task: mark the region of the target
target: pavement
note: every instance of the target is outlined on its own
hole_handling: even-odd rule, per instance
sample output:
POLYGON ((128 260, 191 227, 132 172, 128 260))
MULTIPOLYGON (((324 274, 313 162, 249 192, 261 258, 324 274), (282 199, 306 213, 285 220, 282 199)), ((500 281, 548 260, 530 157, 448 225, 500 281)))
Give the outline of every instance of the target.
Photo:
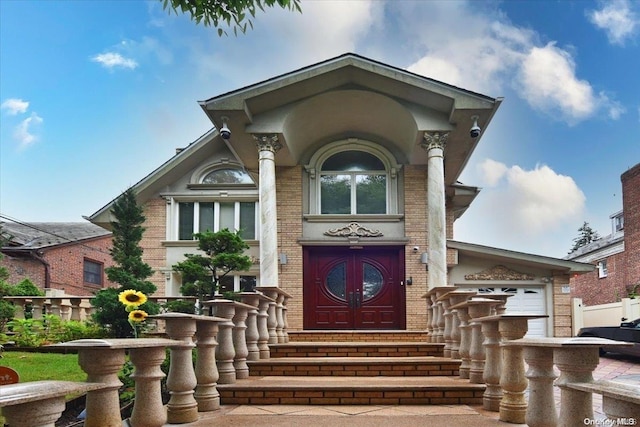
MULTIPOLYGON (((239 427, 243 426, 260 427, 274 426, 283 427, 365 427, 375 426, 394 427, 468 426, 479 427, 520 426, 499 421, 499 413, 484 410, 482 406, 460 405, 435 405, 431 406, 409 405, 385 406, 387 405, 331 406, 278 405, 248 406, 242 405, 234 406, 224 406, 218 411, 200 414, 201 418, 197 422, 179 425, 183 427, 201 427, 210 426, 239 427)), ((640 359, 622 355, 609 354, 601 359, 593 375, 595 380, 606 379, 635 384, 640 384, 640 359)), ((598 421, 605 418, 602 408, 602 399, 600 395, 593 395, 594 417, 598 421)), ((554 391, 557 410, 559 410, 560 390, 555 386, 554 391)))

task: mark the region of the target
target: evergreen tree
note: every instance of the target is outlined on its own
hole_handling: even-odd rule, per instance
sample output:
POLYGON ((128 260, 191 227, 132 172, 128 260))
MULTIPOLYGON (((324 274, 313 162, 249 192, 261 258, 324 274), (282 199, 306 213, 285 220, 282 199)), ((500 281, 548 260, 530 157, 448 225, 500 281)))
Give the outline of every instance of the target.
POLYGON ((251 258, 242 253, 249 247, 241 236, 240 231, 233 233, 226 228, 215 233, 210 231, 194 234, 198 241, 198 248, 206 255, 192 254, 185 254, 186 260, 173 265, 173 269, 181 274, 183 283, 180 289, 182 295, 197 296, 201 302, 213 298, 218 294, 220 279, 233 271, 244 271, 249 269, 251 265, 251 258))
POLYGON ((573 239, 574 244, 572 248, 568 253, 570 254, 580 248, 589 244, 594 241, 600 239, 599 234, 591 228, 589 224, 585 221, 582 226, 578 229, 579 235, 578 237, 573 239))
MULTIPOLYGON (((133 336, 133 331, 128 321, 127 313, 118 299, 119 292, 131 289, 149 295, 153 294, 158 288, 147 279, 153 274, 151 267, 142 260, 143 250, 139 245, 145 230, 142 226, 145 220, 142 207, 137 204, 136 195, 133 189, 129 188, 115 201, 112 211, 116 221, 111 222, 113 234, 113 246, 111 250, 111 255, 116 265, 105 269, 109 281, 120 284, 120 288, 107 288, 98 292, 91 302, 97 310, 93 316, 95 321, 112 332, 117 337, 128 337, 133 336)), ((156 303, 147 302, 139 307, 149 314, 157 314, 160 308, 156 303)))

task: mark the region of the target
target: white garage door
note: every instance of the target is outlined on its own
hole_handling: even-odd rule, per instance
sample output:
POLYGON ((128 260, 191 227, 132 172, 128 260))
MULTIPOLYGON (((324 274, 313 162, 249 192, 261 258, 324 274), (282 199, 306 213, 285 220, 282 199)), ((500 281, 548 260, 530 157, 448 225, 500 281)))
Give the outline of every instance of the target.
MULTIPOLYGON (((514 314, 518 313, 535 314, 547 314, 545 292, 543 287, 512 288, 502 287, 492 287, 490 288, 474 288, 479 294, 502 293, 510 293, 514 295, 507 299, 506 309, 506 313, 514 314)), ((528 322, 529 327, 527 337, 547 337, 547 319, 535 319, 528 322)))

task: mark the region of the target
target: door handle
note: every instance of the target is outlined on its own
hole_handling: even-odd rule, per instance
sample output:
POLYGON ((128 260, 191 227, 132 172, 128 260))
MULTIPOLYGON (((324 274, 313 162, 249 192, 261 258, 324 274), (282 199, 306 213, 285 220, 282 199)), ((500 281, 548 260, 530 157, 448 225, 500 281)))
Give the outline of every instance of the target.
POLYGON ((350 308, 354 308, 355 306, 354 298, 354 294, 353 292, 349 292, 348 297, 348 307, 350 308))
POLYGON ((361 294, 359 290, 357 290, 355 294, 355 304, 354 302, 355 308, 357 308, 361 307, 361 294))

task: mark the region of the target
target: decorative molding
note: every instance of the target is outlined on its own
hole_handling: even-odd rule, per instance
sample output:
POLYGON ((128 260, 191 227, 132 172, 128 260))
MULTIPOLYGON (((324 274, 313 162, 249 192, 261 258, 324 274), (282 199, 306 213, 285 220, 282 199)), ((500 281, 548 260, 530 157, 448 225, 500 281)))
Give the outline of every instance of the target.
POLYGON ((421 147, 427 151, 430 151, 431 149, 438 148, 444 150, 449 136, 449 132, 441 131, 435 131, 431 132, 425 132, 421 143, 421 147))
POLYGON ((378 230, 374 230, 363 226, 356 222, 352 222, 345 226, 334 229, 330 229, 325 232, 324 231, 324 235, 338 237, 382 237, 383 233, 378 230))
POLYGON ((282 144, 280 143, 276 134, 268 135, 254 134, 253 137, 255 141, 258 151, 269 151, 275 154, 282 148, 282 144))
POLYGON ((478 273, 465 275, 465 280, 493 280, 497 281, 520 280, 534 280, 534 276, 529 274, 518 272, 501 265, 496 265, 496 266, 478 273))

